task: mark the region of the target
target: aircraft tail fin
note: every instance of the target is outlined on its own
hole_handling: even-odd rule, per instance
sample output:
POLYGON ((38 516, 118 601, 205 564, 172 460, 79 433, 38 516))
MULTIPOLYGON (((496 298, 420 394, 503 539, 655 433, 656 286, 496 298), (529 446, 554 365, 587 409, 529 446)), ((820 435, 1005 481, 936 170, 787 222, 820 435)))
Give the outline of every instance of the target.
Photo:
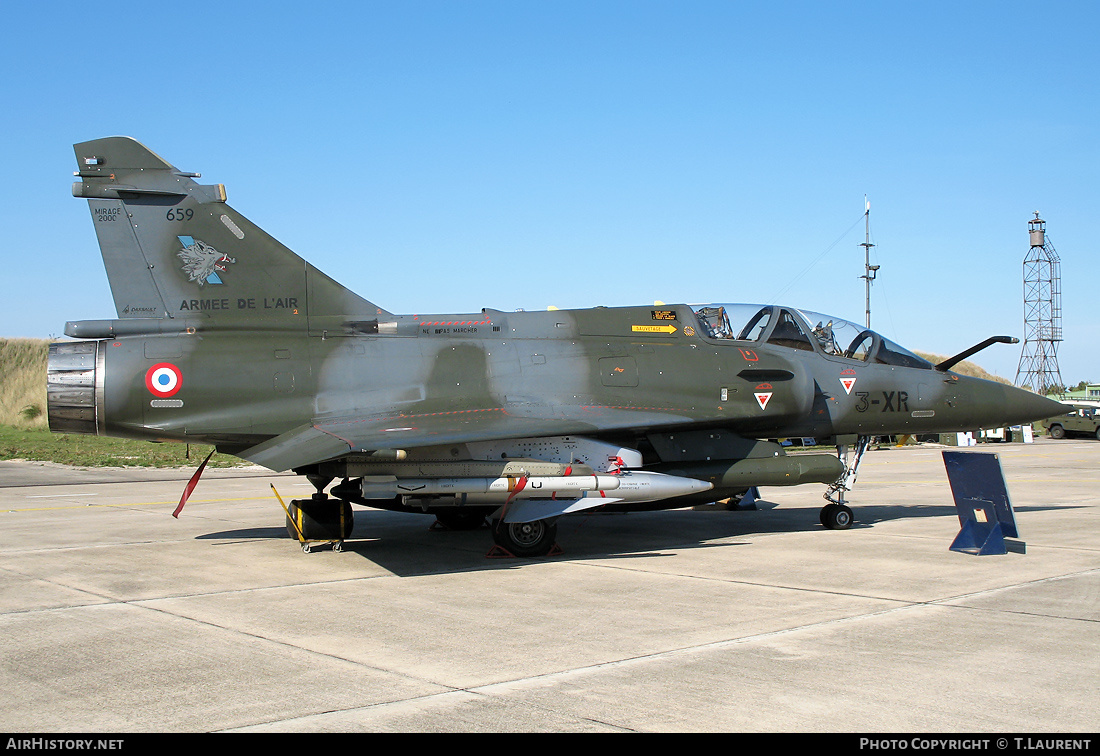
POLYGON ((79 181, 73 185, 73 194, 88 201, 119 318, 149 318, 199 321, 205 327, 243 326, 318 331, 360 330, 386 312, 328 277, 227 205, 224 186, 197 184, 198 174, 182 172, 135 140, 127 137, 111 137, 75 144, 79 181))

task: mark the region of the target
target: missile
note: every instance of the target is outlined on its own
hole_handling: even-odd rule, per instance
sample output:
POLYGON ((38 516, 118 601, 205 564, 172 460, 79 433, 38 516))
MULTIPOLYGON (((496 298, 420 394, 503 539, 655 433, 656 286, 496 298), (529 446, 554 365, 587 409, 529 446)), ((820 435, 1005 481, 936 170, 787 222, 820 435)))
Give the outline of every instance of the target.
POLYGON ((693 478, 648 471, 629 471, 613 477, 619 478, 619 485, 614 494, 620 501, 641 502, 648 502, 707 491, 714 487, 713 483, 693 478))
POLYGON ((647 502, 708 491, 715 486, 712 482, 656 472, 635 470, 612 474, 597 474, 562 476, 519 476, 455 478, 397 478, 393 476, 363 476, 361 490, 364 499, 390 499, 401 496, 408 505, 420 499, 431 499, 434 506, 457 506, 500 505, 506 522, 523 522, 548 518, 618 502, 647 502))
POLYGON ((648 471, 626 471, 613 477, 618 478, 619 484, 609 495, 603 491, 584 491, 577 499, 563 499, 527 498, 506 503, 499 512, 505 522, 528 522, 556 517, 562 515, 622 502, 635 503, 654 501, 708 491, 714 487, 712 482, 648 471))
POLYGON ((367 476, 392 476, 398 479, 459 478, 484 478, 536 476, 553 477, 576 475, 592 475, 595 471, 591 466, 575 463, 559 463, 527 458, 449 461, 427 460, 408 461, 402 460, 385 460, 376 453, 372 456, 356 455, 348 459, 325 463, 320 466, 322 474, 333 477, 356 478, 367 476))
POLYGON ((493 478, 451 478, 399 479, 395 480, 397 495, 427 495, 484 494, 499 495, 501 500, 514 496, 529 498, 614 490, 620 487, 620 476, 604 475, 554 476, 509 476, 493 478))
POLYGON ((367 499, 391 498, 395 496, 427 497, 460 496, 468 503, 501 502, 514 498, 583 498, 594 495, 606 496, 606 492, 613 491, 617 500, 646 502, 704 491, 714 488, 712 483, 691 478, 646 471, 625 471, 619 474, 598 474, 563 476, 519 476, 452 478, 397 478, 393 476, 364 476, 362 483, 362 496, 367 499))

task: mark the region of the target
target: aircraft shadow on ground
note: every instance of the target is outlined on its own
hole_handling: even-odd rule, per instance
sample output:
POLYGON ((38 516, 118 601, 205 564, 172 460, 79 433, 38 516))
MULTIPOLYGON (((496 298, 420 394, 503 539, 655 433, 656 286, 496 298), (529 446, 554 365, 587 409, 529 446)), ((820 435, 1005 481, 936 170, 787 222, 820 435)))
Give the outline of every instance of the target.
MULTIPOLYGON (((682 550, 754 545, 751 540, 732 543, 727 539, 790 533, 821 531, 821 537, 845 537, 843 532, 829 532, 819 523, 817 508, 800 508, 751 511, 708 511, 674 510, 621 514, 601 513, 560 519, 557 541, 563 553, 553 556, 529 559, 487 557, 493 543, 488 525, 469 531, 449 531, 433 525, 434 519, 425 515, 397 513, 355 508, 355 526, 350 538, 343 543, 343 555, 361 557, 401 577, 475 569, 510 569, 545 560, 587 560, 609 558, 656 559, 682 550)), ((956 517, 954 506, 934 505, 878 505, 856 506, 853 530, 871 528, 880 523, 910 518, 956 517)), ((288 549, 298 549, 283 526, 218 531, 196 537, 200 540, 235 540, 268 539, 285 541, 288 549)), ((313 554, 301 554, 304 559, 333 549, 327 543, 312 543, 313 554)), ((1042 511, 1059 507, 1017 507, 1018 512, 1042 511)))

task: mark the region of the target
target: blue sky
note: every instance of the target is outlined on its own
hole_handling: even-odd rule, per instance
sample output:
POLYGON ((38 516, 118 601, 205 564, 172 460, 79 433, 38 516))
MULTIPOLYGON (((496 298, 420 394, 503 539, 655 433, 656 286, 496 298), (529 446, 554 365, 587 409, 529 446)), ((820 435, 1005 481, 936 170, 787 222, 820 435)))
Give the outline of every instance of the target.
MULTIPOLYGON (((396 2, 117 4, 15 2, 7 6, 0 36, 0 130, 7 146, 0 212, 6 234, 0 336, 60 335, 65 321, 115 316, 86 203, 72 198, 73 143, 116 134, 133 136, 178 167, 227 186, 230 204, 331 276, 391 311, 410 313, 687 302, 778 302, 863 321, 863 196, 871 200, 872 263, 882 265, 872 295, 873 327, 911 349, 950 355, 996 333, 1023 337, 1022 262, 1028 250, 1027 221, 1039 210, 1062 261, 1064 334, 1059 357, 1064 381, 1100 380, 1100 308, 1096 308, 1100 111, 1097 3, 931 2, 923 3, 406 1, 396 2)), ((1014 378, 1021 347, 998 345, 978 355, 979 365, 1014 378)))

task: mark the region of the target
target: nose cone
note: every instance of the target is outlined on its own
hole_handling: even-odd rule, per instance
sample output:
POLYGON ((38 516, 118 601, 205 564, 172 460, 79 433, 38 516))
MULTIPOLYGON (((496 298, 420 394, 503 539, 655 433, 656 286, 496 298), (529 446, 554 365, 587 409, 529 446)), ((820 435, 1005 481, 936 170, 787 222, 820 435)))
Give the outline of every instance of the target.
POLYGON ((1030 391, 991 381, 963 376, 954 376, 955 395, 947 402, 951 409, 943 414, 961 429, 1006 427, 1030 423, 1064 413, 1065 409, 1062 404, 1030 391))
POLYGON ((1004 386, 1004 413, 1007 421, 1003 424, 1007 426, 1033 422, 1064 413, 1066 409, 1061 403, 1024 389, 1004 386))

